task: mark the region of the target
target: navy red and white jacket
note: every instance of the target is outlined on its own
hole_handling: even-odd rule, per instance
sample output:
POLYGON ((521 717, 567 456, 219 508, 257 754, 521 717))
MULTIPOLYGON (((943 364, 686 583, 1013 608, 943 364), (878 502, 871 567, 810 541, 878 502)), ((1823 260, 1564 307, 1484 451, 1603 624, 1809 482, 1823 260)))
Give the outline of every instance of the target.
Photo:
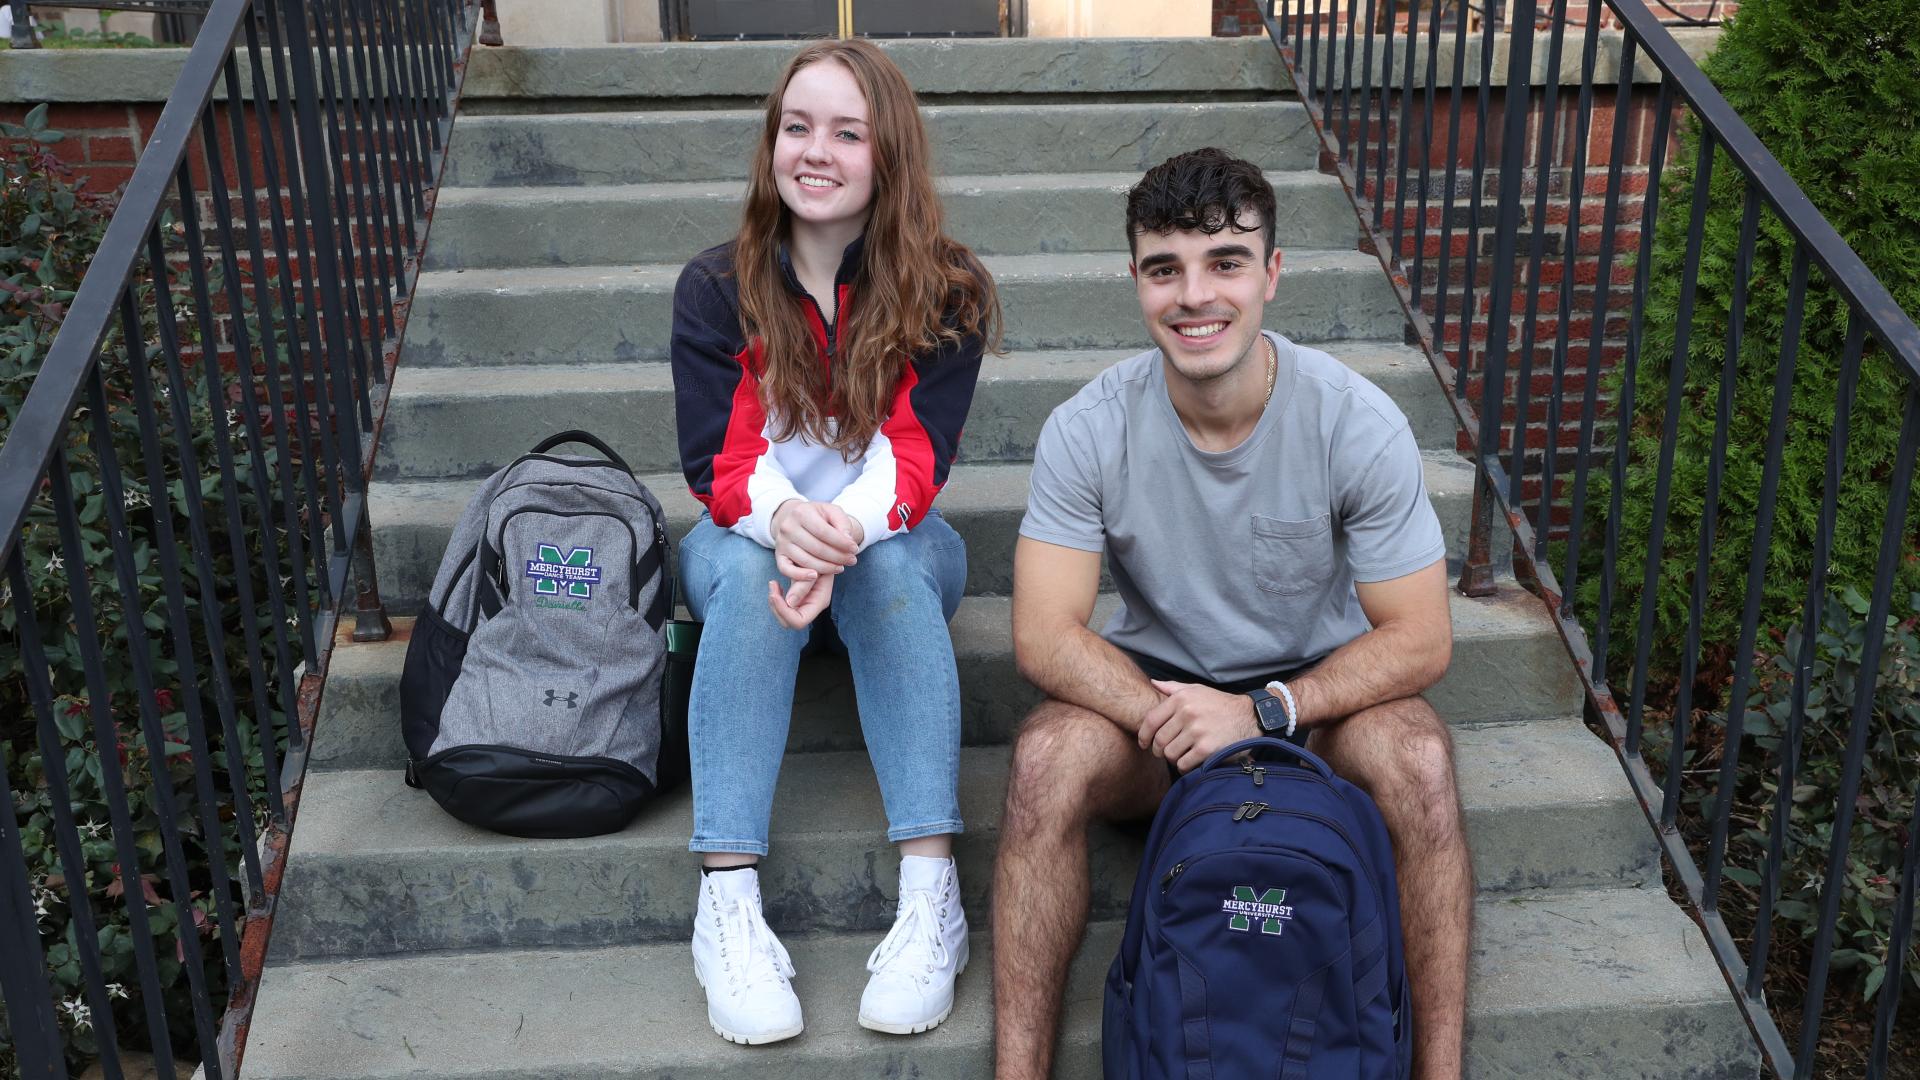
MULTIPOLYGON (((715 523, 772 547, 771 517, 780 504, 794 498, 835 503, 864 528, 864 547, 911 529, 923 519, 948 476, 978 377, 984 345, 975 334, 911 359, 903 368, 888 415, 861 458, 847 462, 839 451, 799 436, 777 443, 759 389, 765 361, 760 339, 748 340, 741 327, 732 242, 703 252, 684 267, 676 286, 670 350, 681 462, 692 493, 706 506, 715 523)), ((807 314, 821 364, 832 364, 847 310, 859 301, 850 288, 860 265, 863 238, 847 247, 835 278, 836 320, 831 325, 799 282, 784 251, 779 258, 788 289, 807 314)))

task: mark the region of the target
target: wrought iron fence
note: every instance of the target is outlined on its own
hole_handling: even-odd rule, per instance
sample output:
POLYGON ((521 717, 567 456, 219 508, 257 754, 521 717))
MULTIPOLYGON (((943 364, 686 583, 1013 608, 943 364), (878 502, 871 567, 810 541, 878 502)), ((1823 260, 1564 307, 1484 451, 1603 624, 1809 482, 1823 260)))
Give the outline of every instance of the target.
POLYGON ((1911 634, 1916 531, 1907 521, 1920 439, 1920 331, 1685 51, 1638 0, 1513 0, 1505 27, 1455 0, 1277 0, 1262 16, 1356 211, 1453 406, 1479 475, 1474 541, 1460 587, 1471 594, 1491 588, 1495 508, 1512 528, 1515 570, 1546 599, 1585 682, 1590 714, 1611 738, 1650 823, 1773 1070, 1783 1076, 1812 1076, 1844 904, 1891 907, 1866 1073, 1883 1076, 1913 935, 1919 817, 1890 822, 1898 873, 1868 882, 1849 872, 1868 753, 1911 757, 1920 711, 1901 704, 1906 742, 1882 740, 1875 714, 1877 684, 1913 673, 1884 663, 1890 634, 1911 634), (1768 1007, 1770 955, 1781 943, 1783 869, 1792 853, 1812 847, 1818 903, 1808 905, 1803 1000, 1777 1017, 1768 1007), (1836 522, 1864 508, 1870 523, 1855 630, 1832 630, 1836 522), (1810 312, 1831 309, 1846 328, 1835 380, 1797 378, 1810 312), (1782 458, 1809 430, 1825 435, 1825 477, 1813 497, 1782 491, 1782 458), (1705 255, 1731 270, 1730 296, 1700 292, 1707 214, 1738 207, 1737 245, 1705 255), (1787 500, 1819 501, 1810 543, 1783 551, 1787 500), (1713 557, 1733 514, 1750 515, 1751 543, 1728 574, 1713 557), (1791 601, 1777 664, 1757 669, 1762 634, 1784 591, 1791 601), (1813 766, 1827 768, 1837 786, 1831 807, 1799 805, 1813 766), (1899 437, 1854 422, 1868 384, 1899 437), (1731 471, 1760 479, 1752 506, 1728 503, 1731 471), (1755 245, 1777 248, 1790 271, 1759 280, 1755 245), (1880 438, 1884 457, 1864 472, 1847 457, 1866 438, 1880 438), (1630 490, 1647 528, 1624 542, 1622 518, 1630 490), (1735 413, 1736 383, 1755 370, 1746 399, 1764 403, 1751 417, 1735 413), (1819 728, 1845 747, 1816 763, 1808 741, 1819 728), (1684 605, 1661 612, 1662 585, 1686 581, 1684 605), (1675 467, 1682 428, 1704 469, 1675 467), (1741 768, 1763 769, 1768 783, 1740 791, 1741 768), (1709 597, 1737 614, 1711 629, 1709 597), (1692 160, 1666 161, 1674 144, 1693 147, 1692 160), (1776 689, 1777 703, 1755 702, 1762 681, 1776 689), (1810 684, 1846 672, 1834 694, 1810 684), (1683 502, 1697 526, 1672 525, 1683 502), (1740 913, 1728 922, 1730 890, 1738 888, 1740 913), (1724 362, 1701 364, 1716 345, 1724 362))
MULTIPOLYGON (((49 279, 9 290, 12 300, 60 322, 49 347, 28 340, 11 355, 32 380, 24 401, 5 398, 8 426, 0 460, 0 797, 0 1074, 58 1078, 93 1057, 113 1079, 129 1046, 151 1054, 159 1075, 172 1076, 179 1055, 198 1057, 210 1079, 236 1071, 298 798, 320 681, 352 585, 360 637, 385 633, 368 543, 365 489, 479 7, 477 0, 215 0, 77 291, 49 279)), ((30 220, 10 247, 60 243, 30 220)))

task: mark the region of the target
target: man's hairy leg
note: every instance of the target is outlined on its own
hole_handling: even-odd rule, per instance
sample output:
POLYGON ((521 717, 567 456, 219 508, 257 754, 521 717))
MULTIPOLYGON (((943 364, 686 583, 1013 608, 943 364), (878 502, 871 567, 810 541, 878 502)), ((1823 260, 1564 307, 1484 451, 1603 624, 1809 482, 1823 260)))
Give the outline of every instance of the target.
POLYGON ((1087 923, 1090 891, 1086 827, 1093 821, 1150 816, 1171 783, 1164 763, 1139 749, 1128 734, 1097 712, 1049 699, 1028 715, 1016 740, 994 877, 993 911, 996 1074, 997 1080, 1043 1080, 1049 1075, 1067 973, 1087 923))
POLYGON ((1362 711, 1345 720, 1314 731, 1311 745, 1339 774, 1368 792, 1378 804, 1393 842, 1414 1022, 1415 1076, 1423 1080, 1454 1080, 1461 1076, 1474 886, 1453 769, 1451 738, 1445 724, 1423 698, 1400 699, 1362 711))

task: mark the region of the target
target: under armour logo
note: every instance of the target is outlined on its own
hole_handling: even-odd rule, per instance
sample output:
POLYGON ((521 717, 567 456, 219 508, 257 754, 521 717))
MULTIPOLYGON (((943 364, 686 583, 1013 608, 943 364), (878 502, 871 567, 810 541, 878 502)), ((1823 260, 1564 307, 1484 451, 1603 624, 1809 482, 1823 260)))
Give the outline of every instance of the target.
POLYGON ((569 692, 562 698, 556 690, 548 689, 544 691, 546 696, 544 704, 550 708, 563 701, 568 709, 577 709, 577 701, 579 696, 577 692, 569 692))

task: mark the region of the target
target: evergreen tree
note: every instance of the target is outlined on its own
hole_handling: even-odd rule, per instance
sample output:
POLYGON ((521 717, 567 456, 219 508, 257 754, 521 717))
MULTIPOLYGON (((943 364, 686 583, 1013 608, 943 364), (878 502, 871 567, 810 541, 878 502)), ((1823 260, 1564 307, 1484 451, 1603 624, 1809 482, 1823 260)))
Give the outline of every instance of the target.
MULTIPOLYGON (((1656 593, 1641 597, 1685 260, 1702 126, 1690 117, 1663 180, 1628 450, 1609 664, 1616 688, 1623 690, 1631 669, 1640 603, 1658 605, 1649 669, 1656 681, 1679 671, 1702 516, 1714 513, 1715 539, 1706 598, 1701 671, 1724 670, 1736 645, 1757 521, 1774 380, 1780 361, 1795 240, 1771 208, 1763 208, 1748 290, 1723 482, 1716 508, 1704 504, 1746 188, 1745 178, 1724 152, 1716 152, 1679 416, 1671 502, 1656 593)), ((1745 0, 1704 66, 1710 79, 1908 315, 1920 314, 1920 35, 1920 0, 1745 0)), ((1809 579, 1849 316, 1847 303, 1815 265, 1810 276, 1766 580, 1760 645, 1798 619, 1809 579)), ((1830 566, 1830 590, 1870 591, 1881 542, 1902 413, 1914 376, 1869 337, 1854 406, 1830 566)), ((1583 546, 1582 612, 1596 612, 1608 492, 1602 480, 1583 546)), ((1914 498, 1893 612, 1920 606, 1911 594, 1920 587, 1920 497, 1914 498)), ((1607 386, 1616 395, 1624 376, 1616 369, 1607 386)))

